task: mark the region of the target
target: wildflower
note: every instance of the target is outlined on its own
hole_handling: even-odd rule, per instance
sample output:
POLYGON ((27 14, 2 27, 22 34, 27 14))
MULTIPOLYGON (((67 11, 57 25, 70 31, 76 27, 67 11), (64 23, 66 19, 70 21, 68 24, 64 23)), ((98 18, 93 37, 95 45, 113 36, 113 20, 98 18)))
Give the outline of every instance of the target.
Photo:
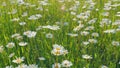
POLYGON ((17 0, 17 3, 20 4, 24 4, 24 1, 22 0, 17 0))
POLYGON ((94 26, 89 26, 84 29, 86 30, 94 30, 94 26))
POLYGON ((115 15, 118 17, 120 17, 120 14, 115 15))
POLYGON ((117 31, 114 29, 108 29, 110 30, 105 30, 104 33, 115 33, 117 31))
POLYGON ((74 32, 78 31, 84 27, 84 25, 83 24, 79 24, 79 25, 72 30, 74 31, 76 31, 74 32))
POLYGON ((103 65, 102 64, 101 68, 109 68, 107 66, 103 65))
POLYGON ((100 27, 102 27, 107 26, 111 24, 111 20, 106 18, 102 19, 102 21, 100 23, 100 27))
POLYGON ((24 39, 23 38, 20 34, 16 33, 12 35, 11 38, 14 38, 18 40, 24 39))
POLYGON ((40 14, 35 14, 37 15, 32 15, 27 19, 32 20, 36 20, 42 17, 42 15, 40 14))
POLYGON ((92 36, 95 37, 99 37, 99 34, 97 33, 92 33, 92 36))
POLYGON ((34 15, 31 16, 27 19, 32 20, 37 20, 38 18, 34 15))
POLYGON ((30 68, 39 68, 38 65, 35 64, 31 64, 27 67, 30 68))
POLYGON ((12 14, 16 14, 17 13, 17 9, 13 9, 11 13, 12 14))
POLYGON ((87 55, 82 55, 83 60, 84 59, 88 59, 86 60, 91 59, 92 59, 92 57, 86 54, 87 55))
POLYGON ((14 38, 20 36, 20 34, 16 33, 17 34, 14 34, 10 37, 14 38))
POLYGON ((78 34, 69 33, 66 35, 72 36, 70 37, 74 37, 78 36, 78 34))
POLYGON ((98 7, 96 10, 97 11, 99 11, 98 7))
POLYGON ((41 60, 45 60, 45 58, 44 57, 40 57, 37 59, 41 60))
POLYGON ((68 23, 68 22, 64 22, 64 26, 70 25, 68 23))
POLYGON ((45 28, 52 30, 56 30, 60 29, 59 26, 55 25, 51 26, 52 25, 49 25, 45 26, 40 26, 36 29, 39 30, 45 28))
POLYGON ((109 16, 109 12, 103 12, 102 15, 105 16, 109 16))
POLYGON ((91 43, 97 43, 97 40, 95 39, 89 39, 88 41, 91 43))
POLYGON ((65 5, 62 5, 61 8, 61 10, 65 10, 65 5))
POLYGON ((110 1, 107 3, 105 3, 104 10, 111 10, 111 2, 110 1))
POLYGON ((112 45, 115 46, 119 46, 120 44, 118 41, 112 41, 112 45))
POLYGON ((47 28, 52 30, 56 30, 60 29, 59 26, 55 25, 52 26, 48 25, 46 26, 42 26, 42 28, 47 28))
POLYGON ((111 24, 114 26, 120 25, 120 20, 117 20, 113 23, 111 24))
POLYGON ((22 15, 22 17, 24 17, 28 15, 27 11, 26 13, 25 11, 22 15))
POLYGON ((61 67, 71 67, 73 65, 72 62, 68 61, 69 60, 64 60, 61 65, 63 66, 61 67))
POLYGON ((15 54, 16 53, 11 53, 8 57, 10 58, 14 56, 15 54))
POLYGON ((15 59, 11 62, 13 62, 19 64, 23 62, 24 61, 24 57, 19 57, 15 59))
POLYGON ((51 53, 57 56, 64 55, 68 53, 68 51, 64 49, 64 47, 60 45, 56 44, 53 45, 53 51, 52 49, 51 53))
POLYGON ((11 42, 7 44, 6 47, 9 48, 13 48, 15 45, 15 43, 11 42))
POLYGON ((19 21, 21 19, 17 18, 13 18, 13 19, 10 20, 12 21, 19 21))
POLYGON ((2 6, 7 6, 6 2, 4 2, 3 1, 2 6))
POLYGON ((18 10, 14 9, 10 12, 7 13, 10 14, 16 14, 18 12, 16 11, 18 10))
POLYGON ((20 22, 20 23, 18 24, 22 26, 26 24, 26 22, 20 22))
POLYGON ((93 18, 92 20, 88 21, 88 24, 94 24, 96 22, 97 18, 93 18))
POLYGON ((61 55, 62 55, 62 51, 58 50, 54 50, 56 49, 52 50, 52 52, 51 53, 58 56, 61 55))
POLYGON ((84 45, 88 45, 89 43, 90 42, 85 41, 81 43, 84 45))
POLYGON ((64 55, 68 54, 68 50, 63 50, 63 55, 64 55))
POLYGON ((29 67, 25 64, 21 64, 16 67, 17 68, 27 68, 29 67))
POLYGON ((61 68, 61 64, 60 63, 56 63, 52 65, 52 68, 61 68))
POLYGON ((74 18, 71 20, 75 21, 78 19, 74 18))
POLYGON ((117 64, 120 64, 120 60, 119 63, 117 64))
POLYGON ((25 35, 30 38, 35 37, 37 32, 33 31, 27 31, 22 34, 25 35))
POLYGON ((48 6, 48 2, 46 1, 39 1, 40 5, 46 6, 47 4, 48 6))
POLYGON ((29 43, 25 42, 21 42, 20 41, 19 46, 25 46, 29 43))
POLYGON ((37 18, 41 18, 43 16, 41 14, 37 14, 35 15, 37 18))
POLYGON ((82 35, 86 36, 90 33, 86 31, 81 31, 81 35, 82 35))
POLYGON ((71 15, 76 15, 76 12, 71 12, 71 15))
POLYGON ((58 2, 62 3, 66 1, 64 0, 58 0, 58 2))
POLYGON ((13 68, 13 66, 11 64, 10 66, 6 66, 5 68, 13 68))
POLYGON ((53 34, 49 33, 47 35, 46 33, 46 38, 53 38, 53 34))

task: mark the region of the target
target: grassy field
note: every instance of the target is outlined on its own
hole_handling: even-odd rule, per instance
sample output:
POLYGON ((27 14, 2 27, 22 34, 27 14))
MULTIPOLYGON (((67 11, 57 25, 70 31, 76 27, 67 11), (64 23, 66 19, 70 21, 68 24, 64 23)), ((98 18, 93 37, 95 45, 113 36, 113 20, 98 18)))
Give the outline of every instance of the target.
POLYGON ((0 68, 120 68, 120 1, 118 0, 23 0, 0 0, 0 68))

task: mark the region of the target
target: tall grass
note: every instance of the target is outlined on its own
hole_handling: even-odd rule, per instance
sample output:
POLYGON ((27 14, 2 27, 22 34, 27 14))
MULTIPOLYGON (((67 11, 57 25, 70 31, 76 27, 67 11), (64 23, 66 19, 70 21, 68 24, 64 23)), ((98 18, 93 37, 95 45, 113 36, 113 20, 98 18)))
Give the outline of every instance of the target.
POLYGON ((4 50, 0 53, 0 68, 4 68, 7 66, 13 65, 13 67, 16 67, 20 64, 13 63, 12 61, 18 57, 25 57, 24 61, 22 63, 29 65, 30 64, 35 64, 39 66, 39 67, 48 68, 52 68, 52 66, 57 60, 60 64, 63 60, 68 60, 72 62, 72 64, 71 68, 84 68, 82 67, 89 68, 102 68, 103 65, 109 68, 120 68, 120 53, 119 55, 120 49, 120 30, 115 32, 116 33, 104 33, 105 30, 112 29, 120 29, 120 24, 118 25, 111 25, 117 20, 119 20, 119 16, 116 16, 117 12, 119 12, 120 10, 120 6, 115 7, 111 7, 111 9, 109 10, 105 10, 104 8, 106 3, 110 3, 111 1, 111 5, 120 4, 120 2, 119 1, 105 0, 94 0, 91 4, 91 2, 89 3, 90 0, 78 0, 80 4, 77 5, 75 10, 68 10, 72 7, 78 3, 75 4, 76 0, 71 0, 70 2, 66 1, 61 3, 59 1, 61 0, 48 0, 49 4, 44 6, 44 5, 39 4, 38 0, 24 0, 25 3, 28 3, 32 5, 25 6, 24 4, 20 5, 16 2, 12 4, 9 0, 1 0, 0 3, 0 46, 3 46, 4 50), (58 44, 63 46, 64 48, 68 50, 68 55, 56 56, 52 54, 51 53, 54 44, 58 44), (45 29, 35 30, 40 26, 45 26, 47 25, 56 25, 60 27, 60 29, 59 30, 55 30, 45 29), (23 35, 24 32, 29 30, 38 32, 37 33, 37 35, 33 38, 29 38, 23 35), (86 11, 90 11, 90 12, 87 19, 83 18, 83 19, 76 17, 81 13, 85 13, 86 11), (16 33, 20 33, 23 37, 23 40, 16 40, 15 38, 11 38, 11 36, 16 33), (34 14, 40 14, 43 16, 42 17, 36 20, 31 20, 27 19, 32 15, 36 15, 34 14), (97 43, 89 43, 88 45, 84 45, 83 43, 84 41, 88 41, 90 39, 96 39, 97 43), (102 20, 102 19, 106 19, 106 18, 112 21, 109 25, 107 20, 107 22, 103 21, 104 23, 108 23, 101 27, 100 25, 102 20), (81 24, 84 24, 84 27, 77 31, 72 30, 75 28, 79 25, 79 21, 81 21, 81 24), (11 48, 7 48, 6 45, 11 42, 15 42, 15 47, 11 48), (18 45, 20 44, 18 43, 22 41, 27 42, 27 46, 22 47, 18 45), (81 56, 85 54, 86 54, 92 57, 92 59, 85 59, 81 56), (97 20, 92 24, 88 24, 89 21, 93 19, 93 18, 97 18, 97 20), (50 33, 54 36, 52 38, 48 38, 47 39, 46 34, 50 33), (9 11, 10 13, 13 9, 17 10, 17 13, 13 14, 8 14, 9 11), (90 33, 86 36, 81 34, 82 31, 86 31, 90 33), (96 37, 91 36, 92 32, 93 34, 95 32, 99 34, 99 35, 100 36, 96 37), (84 30, 90 26, 92 26, 95 28, 92 30, 84 30), (69 33, 74 34, 78 34, 78 36, 73 37, 67 34, 69 33), (22 12, 26 12, 29 14, 28 15, 24 17, 20 16, 24 13, 22 12), (40 57, 44 57, 46 59, 44 61, 37 59, 40 57), (19 18, 21 20, 17 21, 10 21, 15 18, 19 18), (25 22, 27 23, 23 26, 19 25, 20 22, 25 22), (14 56, 10 58, 8 57, 11 53, 15 53, 15 55, 14 56), (101 15, 105 12, 109 12, 108 16, 104 16, 105 14, 101 15), (117 47, 117 44, 112 44, 113 40, 119 43, 117 47), (77 14, 73 15, 72 16, 71 12, 75 12, 77 14), (89 8, 92 4, 93 3, 95 3, 92 8, 89 8), (43 10, 37 10, 35 9, 39 7, 43 10), (35 5, 34 8, 30 6, 35 5), (2 4, 6 3, 6 5, 5 6, 2 4), (87 6, 84 9, 83 6, 87 6))

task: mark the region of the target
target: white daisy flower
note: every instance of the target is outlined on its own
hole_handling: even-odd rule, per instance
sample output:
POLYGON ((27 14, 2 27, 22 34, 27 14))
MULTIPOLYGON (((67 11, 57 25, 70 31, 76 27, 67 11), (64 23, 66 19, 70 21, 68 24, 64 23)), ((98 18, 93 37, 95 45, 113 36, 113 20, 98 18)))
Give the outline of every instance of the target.
POLYGON ((46 33, 46 38, 53 38, 53 34, 49 33, 47 35, 46 33))
POLYGON ((14 56, 15 54, 16 53, 11 53, 8 57, 10 58, 14 56))
POLYGON ((24 26, 26 23, 27 22, 20 22, 19 25, 24 26))
POLYGON ((56 63, 52 65, 52 68, 61 68, 61 64, 60 63, 56 63))
POLYGON ((88 59, 86 60, 91 59, 92 59, 92 57, 86 54, 87 55, 82 55, 83 60, 84 59, 88 59))
POLYGON ((30 38, 35 37, 37 33, 38 32, 32 31, 27 31, 22 34, 25 35, 30 38))
POLYGON ((25 42, 21 42, 20 41, 19 46, 25 46, 29 43, 25 42))
POLYGON ((63 66, 61 67, 71 67, 73 65, 72 62, 68 61, 69 60, 64 60, 61 65, 63 66))
POLYGON ((11 42, 6 45, 7 48, 11 48, 15 47, 15 43, 11 42))
POLYGON ((39 68, 38 65, 35 64, 31 64, 27 67, 30 68, 39 68))
POLYGON ((30 68, 25 64, 21 64, 16 67, 17 68, 30 68))
POLYGON ((24 61, 24 57, 19 57, 15 59, 11 62, 13 62, 19 64, 23 62, 24 61))

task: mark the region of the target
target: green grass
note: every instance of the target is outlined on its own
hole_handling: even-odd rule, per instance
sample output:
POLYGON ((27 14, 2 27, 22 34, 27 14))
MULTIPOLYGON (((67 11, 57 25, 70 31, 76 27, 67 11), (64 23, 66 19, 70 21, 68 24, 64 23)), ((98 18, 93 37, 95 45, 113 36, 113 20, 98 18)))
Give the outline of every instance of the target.
MULTIPOLYGON (((89 17, 87 21, 80 19, 76 18, 76 16, 76 15, 72 15, 69 13, 73 10, 67 10, 71 7, 76 3, 72 0, 71 1, 71 2, 66 1, 63 3, 59 3, 58 0, 49 0, 50 5, 44 6, 39 5, 38 0, 26 0, 24 1, 37 6, 33 7, 29 7, 31 6, 26 7, 25 5, 18 6, 17 3, 13 4, 9 3, 11 2, 7 0, 1 0, 0 3, 1 4, 6 1, 6 6, 0 6, 0 43, 1 47, 2 45, 4 46, 4 50, 0 55, 0 68, 5 68, 5 66, 13 65, 14 67, 18 66, 19 65, 12 62, 16 57, 20 57, 24 56, 25 58, 24 62, 22 63, 29 64, 36 64, 40 66, 38 67, 48 68, 52 68, 52 64, 53 64, 57 61, 57 57, 60 64, 63 60, 68 60, 72 62, 73 64, 74 65, 69 68, 84 68, 82 67, 91 68, 101 68, 102 65, 105 65, 110 68, 120 68, 120 63, 119 65, 120 59, 120 45, 118 46, 114 46, 112 45, 112 41, 118 41, 120 44, 120 31, 119 31, 114 34, 106 34, 102 31, 104 31, 108 29, 117 29, 119 25, 114 26, 111 24, 115 22, 113 21, 119 20, 120 17, 115 16, 120 10, 120 6, 116 7, 116 9, 112 11, 113 7, 112 9, 107 11, 103 9, 105 4, 110 0, 93 0, 96 4, 95 3, 94 9, 90 10, 91 12, 89 17), (47 25, 57 25, 61 28, 60 29, 55 31, 54 30, 44 29, 38 30, 36 35, 35 38, 28 38, 22 34, 24 32, 28 30, 35 31, 40 26, 45 26, 47 25), (66 49, 70 52, 66 55, 58 56, 51 54, 53 44, 57 44, 61 45, 66 49), (81 31, 85 31, 85 28, 89 26, 94 26, 94 30, 87 31, 91 34, 86 36, 82 36, 80 33, 81 31), (100 23, 102 19, 103 19, 106 18, 112 21, 112 23, 103 27, 100 27, 100 23), (43 17, 37 20, 28 20, 28 17, 35 14, 41 14, 42 16, 43 17), (88 39, 97 39, 97 43, 95 44, 91 43, 86 46, 81 43, 84 41, 88 41, 88 39), (13 38, 10 36, 16 33, 20 33, 23 37, 24 38, 21 40, 17 40, 13 38), (84 24, 83 28, 76 32, 72 30, 79 25, 77 21, 82 21, 82 24, 84 24), (93 59, 89 60, 82 59, 82 55, 85 55, 83 54, 87 54, 93 57, 93 59), (10 42, 14 42, 15 43, 15 47, 10 49, 5 46, 10 42), (24 41, 28 43, 28 45, 24 47, 21 47, 17 44, 21 41, 24 41), (93 24, 88 24, 89 19, 90 20, 97 17, 97 21, 93 24), (79 35, 77 37, 73 37, 66 35, 69 33, 74 33, 79 35), (90 35, 94 32, 95 32, 99 33, 99 37, 93 37, 90 35), (46 38, 46 33, 51 33, 53 34, 53 38, 46 38), (18 10, 16 14, 9 14, 7 13, 11 11, 14 9, 18 10), (104 12, 109 12, 109 16, 104 16, 100 14, 104 12), (20 16, 24 13, 22 12, 27 12, 29 16, 24 17, 20 16), (41 56, 45 57, 46 60, 42 61, 38 60, 39 56, 40 58, 41 56), (20 27, 19 22, 26 22, 26 26, 21 26, 20 27), (14 18, 20 18, 20 20, 14 22, 10 20, 14 18), (66 5, 65 10, 61 10, 60 8, 62 5, 66 5), (11 58, 7 57, 14 52, 15 54, 16 55, 11 58), (38 7, 42 7, 44 11, 37 10, 35 9, 38 7), (64 22, 68 22, 68 25, 64 26, 64 22), (95 11, 98 7, 99 11, 95 11), (75 18, 77 19, 76 21, 72 20, 75 18), (60 24, 56 24, 56 22, 60 22, 60 24)), ((74 11, 77 15, 81 13, 84 12, 88 11, 87 7, 91 6, 89 5, 91 4, 86 3, 85 0, 80 0, 80 4, 76 10, 74 11), (85 4, 87 8, 82 8, 85 4)), ((115 2, 111 1, 111 4, 120 4, 120 2, 115 2)))

